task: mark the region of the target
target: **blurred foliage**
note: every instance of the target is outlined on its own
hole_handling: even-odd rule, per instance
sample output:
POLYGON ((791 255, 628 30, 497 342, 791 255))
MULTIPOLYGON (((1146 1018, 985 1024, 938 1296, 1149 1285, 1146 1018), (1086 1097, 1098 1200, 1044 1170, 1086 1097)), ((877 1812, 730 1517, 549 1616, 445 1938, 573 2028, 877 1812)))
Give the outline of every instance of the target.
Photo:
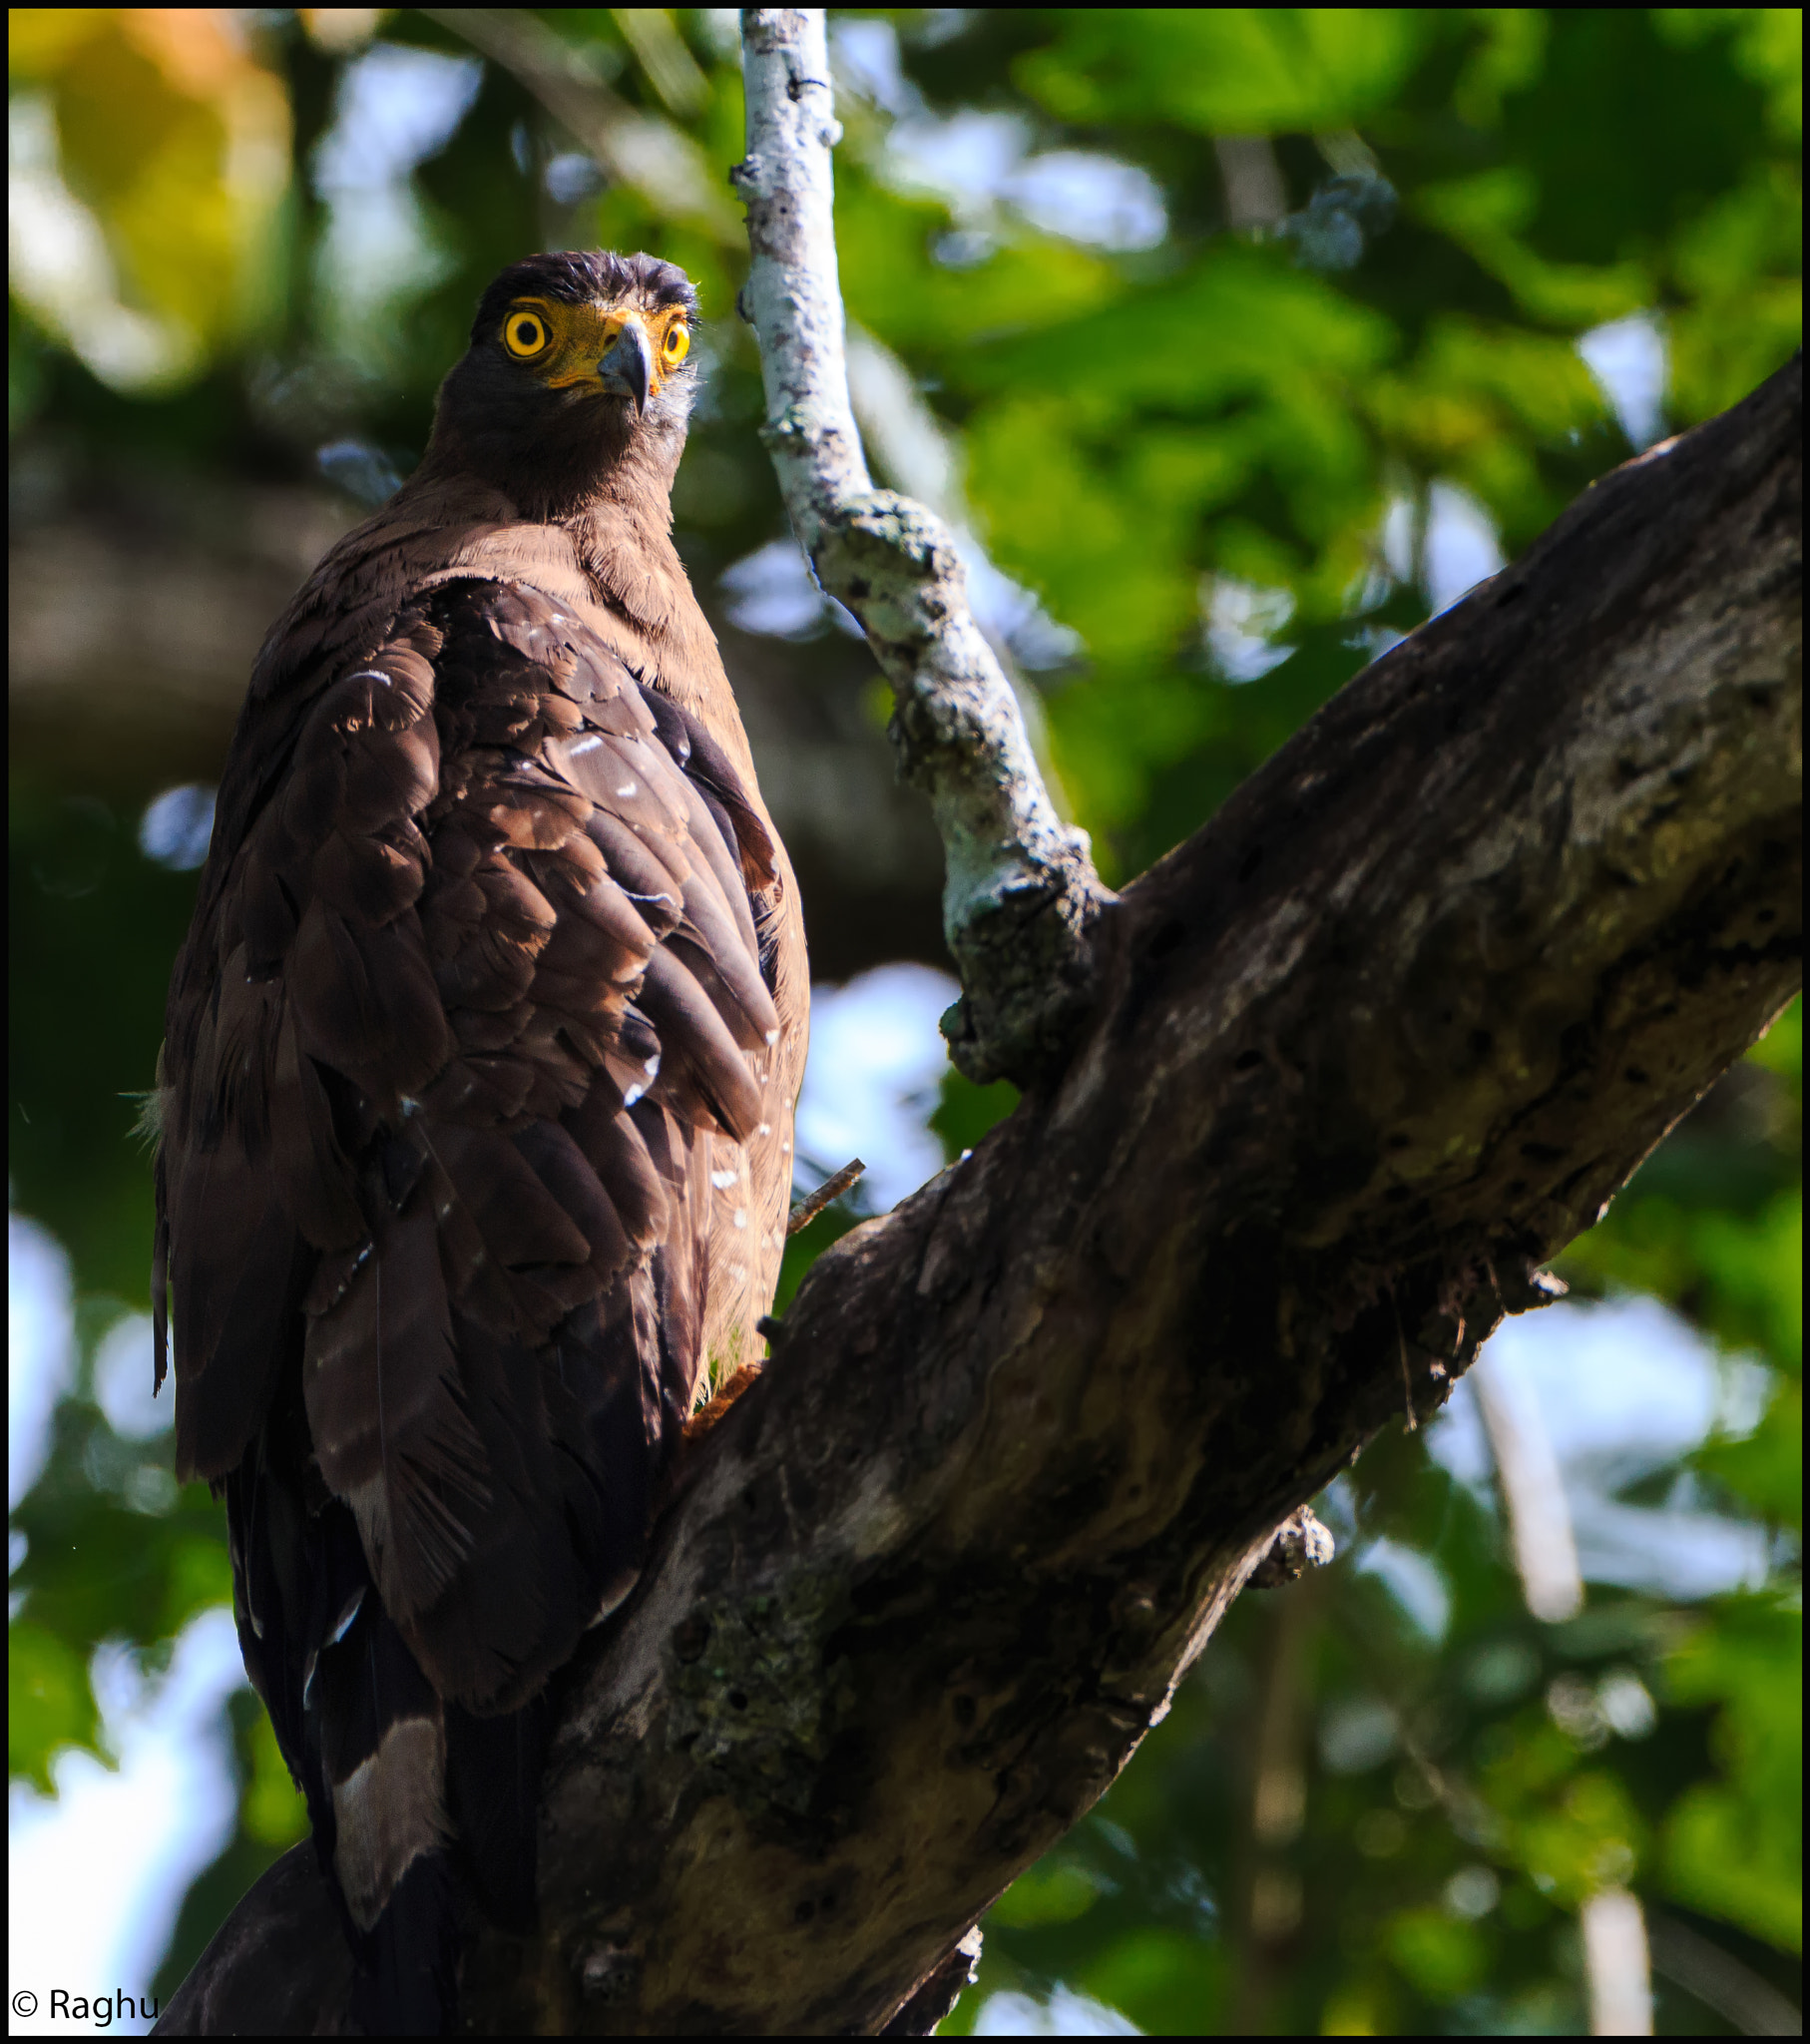
POLYGON ((283 206, 291 172, 289 100, 281 78, 256 60, 227 16, 213 9, 45 9, 9 12, 9 105, 14 177, 29 180, 52 218, 33 212, 39 243, 14 263, 14 290, 98 372, 151 388, 186 382, 212 357, 242 343, 270 318, 279 270, 283 206), (62 247, 41 246, 60 231, 62 247))
MULTIPOLYGON (((1008 9, 839 11, 838 246, 850 314, 903 361, 965 461, 967 497, 992 558, 1079 639, 1068 657, 1028 649, 1059 780, 1111 879, 1131 877, 1182 838, 1368 658, 1427 616, 1443 503, 1521 549, 1630 444, 1579 338, 1606 323, 1654 360, 1652 433, 1685 427, 1742 397, 1798 343, 1800 17, 1785 10, 1008 9)), ((1800 1945, 1801 1007, 1668 1140, 1562 1269, 1581 1293, 1649 1292, 1765 1376, 1757 1415, 1642 1483, 1771 1534, 1768 1582, 1686 1605, 1603 1585, 1566 1626, 1528 1618, 1491 1491, 1453 1479, 1415 1438, 1384 1438, 1326 1500, 1342 1558, 1292 1590, 1242 1598, 1137 1759, 1092 1814, 990 1913, 982 1978, 945 2027, 968 2029, 993 1991, 1085 1994, 1148 2031, 1466 2032, 1584 2028, 1577 1904, 1604 1881, 1631 1885, 1653 1919, 1660 2030, 1723 2032, 1740 2024, 1666 1980, 1663 1913, 1688 1914, 1742 1975, 1794 1994, 1800 1945), (1403 1568, 1434 1588, 1443 1623, 1400 1592, 1403 1568)), ((15 9, 9 19, 14 209, 8 404, 15 469, 46 454, 244 481, 332 476, 368 500, 419 455, 436 386, 494 269, 537 246, 647 246, 684 263, 701 288, 710 379, 676 498, 681 551, 701 581, 784 530, 758 423, 758 361, 731 306, 746 260, 723 179, 743 148, 733 20, 721 10, 482 10, 466 44, 450 11, 15 9), (602 140, 567 132, 549 78, 592 94, 602 140)), ((178 1627, 227 1594, 220 1510, 171 1480, 169 1437, 118 1434, 97 1403, 95 1349, 144 1298, 151 1194, 127 1096, 151 1083, 166 975, 193 900, 193 877, 141 849, 138 811, 95 792, 75 747, 12 767, 12 1197, 71 1254, 80 1362, 43 1475, 14 1516, 11 1771, 46 1788, 57 1753, 102 1739, 87 1665, 103 1640, 166 1666, 178 1627)), ((242 1888, 302 1827, 263 1716, 242 1691, 229 1707, 241 1825, 189 1895, 159 1983, 167 1992, 242 1888)), ((930 1123, 954 1158, 1013 1105, 949 1077, 930 1123)), ((859 1199, 826 1213, 789 1246, 778 1310, 819 1250, 854 1223, 859 1199)))

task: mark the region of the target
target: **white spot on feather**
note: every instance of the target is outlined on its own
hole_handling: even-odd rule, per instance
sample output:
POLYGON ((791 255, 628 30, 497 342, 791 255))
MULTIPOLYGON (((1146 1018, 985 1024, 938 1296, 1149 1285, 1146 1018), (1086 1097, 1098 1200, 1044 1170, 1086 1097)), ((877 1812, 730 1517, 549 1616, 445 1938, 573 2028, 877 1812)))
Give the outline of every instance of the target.
POLYGON ((568 757, 578 757, 596 749, 602 745, 602 738, 593 734, 571 744, 568 749, 568 757))
POLYGON ((747 1225, 747 1214, 745 1209, 737 1208, 732 1215, 733 1226, 738 1229, 744 1229, 747 1225))
MULTIPOLYGON (((308 1706, 317 1672, 319 1652, 339 1643, 351 1628, 362 1606, 365 1588, 361 1585, 349 1597, 337 1620, 319 1649, 306 1657, 302 1698, 304 1709, 308 1706)), ((254 1620, 254 1627, 257 1637, 262 1638, 262 1626, 254 1620)))
POLYGON ((594 1626, 606 1619, 623 1603, 639 1579, 639 1572, 634 1569, 624 1569, 604 1588, 598 1608, 589 1625, 594 1626))
POLYGON ((444 1741, 437 1722, 411 1717, 389 1726, 374 1752, 344 1781, 330 1785, 336 1831, 334 1866, 348 1913, 360 1930, 369 1931, 409 1865, 418 1857, 441 1847, 453 1833, 442 1799, 445 1760, 444 1741))
POLYGON ((716 1171, 710 1174, 710 1181, 713 1187, 723 1190, 735 1185, 739 1175, 735 1170, 716 1171))
POLYGON ((658 1075, 661 1064, 661 1053, 657 1051, 646 1062, 644 1068, 650 1080, 658 1075))
POLYGON ((616 791, 618 798, 631 798, 637 793, 637 783, 631 779, 619 787, 616 791))
POLYGON ((779 1039, 779 1032, 776 1028, 764 1032, 765 1040, 768 1045, 775 1045, 779 1039))
POLYGON ((745 1280, 748 1274, 745 1266, 740 1264, 732 1264, 727 1268, 732 1280, 739 1282, 745 1280))
POLYGON ((645 1095, 647 1088, 642 1084, 632 1084, 624 1093, 624 1105, 626 1109, 632 1107, 645 1095))
POLYGON ((756 1135, 765 1136, 771 1133, 771 1125, 763 1121, 757 1125, 756 1135))

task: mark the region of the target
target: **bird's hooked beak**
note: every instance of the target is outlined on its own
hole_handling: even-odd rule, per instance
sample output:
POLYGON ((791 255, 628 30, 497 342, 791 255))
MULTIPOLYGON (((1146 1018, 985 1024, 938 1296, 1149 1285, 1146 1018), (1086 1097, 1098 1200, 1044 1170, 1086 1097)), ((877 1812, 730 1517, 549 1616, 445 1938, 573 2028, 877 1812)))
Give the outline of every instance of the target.
POLYGON ((645 411, 654 375, 655 362, 653 344, 640 315, 631 312, 622 316, 621 323, 598 362, 597 375, 605 392, 630 397, 638 417, 645 411))

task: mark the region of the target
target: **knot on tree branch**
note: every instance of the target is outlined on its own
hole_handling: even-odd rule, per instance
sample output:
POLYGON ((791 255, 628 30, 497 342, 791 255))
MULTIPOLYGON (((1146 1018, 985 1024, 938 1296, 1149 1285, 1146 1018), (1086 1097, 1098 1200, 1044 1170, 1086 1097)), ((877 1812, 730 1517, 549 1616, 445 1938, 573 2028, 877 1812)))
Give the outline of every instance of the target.
POLYGON ((940 1018, 952 1062, 974 1083, 984 1085, 1006 1077, 1027 1088, 1061 1068, 1098 995, 1099 975, 1096 962, 1104 915, 1117 899, 1100 885, 1086 853, 1086 838, 1077 832, 1082 844, 1076 855, 1047 857, 1026 864, 1021 879, 999 885, 993 897, 949 937, 965 992, 940 1018))
POLYGON ((1248 1579, 1248 1585, 1259 1589, 1281 1587, 1302 1577, 1309 1569, 1328 1565, 1335 1557, 1335 1541, 1331 1532, 1308 1507, 1302 1506, 1284 1520, 1248 1579))
POLYGON ((824 590, 854 611, 896 690, 917 680, 921 666, 933 656, 938 634, 966 610, 966 576, 946 524, 923 505, 888 490, 868 490, 846 498, 825 489, 812 507, 818 529, 811 563, 824 590))
POLYGON ((919 572, 921 586, 942 582, 965 591, 965 577, 950 533, 943 520, 923 504, 888 489, 871 489, 823 503, 818 508, 826 523, 815 564, 821 576, 856 583, 885 572, 900 560, 919 572))

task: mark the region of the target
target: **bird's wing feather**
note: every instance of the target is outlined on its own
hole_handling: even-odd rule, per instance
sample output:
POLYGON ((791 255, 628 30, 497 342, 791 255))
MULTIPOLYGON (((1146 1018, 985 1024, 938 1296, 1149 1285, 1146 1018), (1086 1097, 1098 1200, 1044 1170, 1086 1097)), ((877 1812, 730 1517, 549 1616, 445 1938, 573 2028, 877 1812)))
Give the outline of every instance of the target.
POLYGON ((284 695, 280 724, 254 724, 282 756, 233 762, 256 785, 235 841, 220 845, 173 995, 166 1174, 182 1472, 220 1479, 238 1466, 267 1412, 293 1329, 307 1426, 324 1491, 350 1507, 380 1600, 442 1698, 494 1712, 528 1698, 638 1564, 660 1464, 699 1386, 710 1280, 711 1185, 767 1120, 778 1028, 749 892, 774 872, 771 840, 722 753, 563 604, 526 583, 442 583, 400 612, 369 659, 284 695))

